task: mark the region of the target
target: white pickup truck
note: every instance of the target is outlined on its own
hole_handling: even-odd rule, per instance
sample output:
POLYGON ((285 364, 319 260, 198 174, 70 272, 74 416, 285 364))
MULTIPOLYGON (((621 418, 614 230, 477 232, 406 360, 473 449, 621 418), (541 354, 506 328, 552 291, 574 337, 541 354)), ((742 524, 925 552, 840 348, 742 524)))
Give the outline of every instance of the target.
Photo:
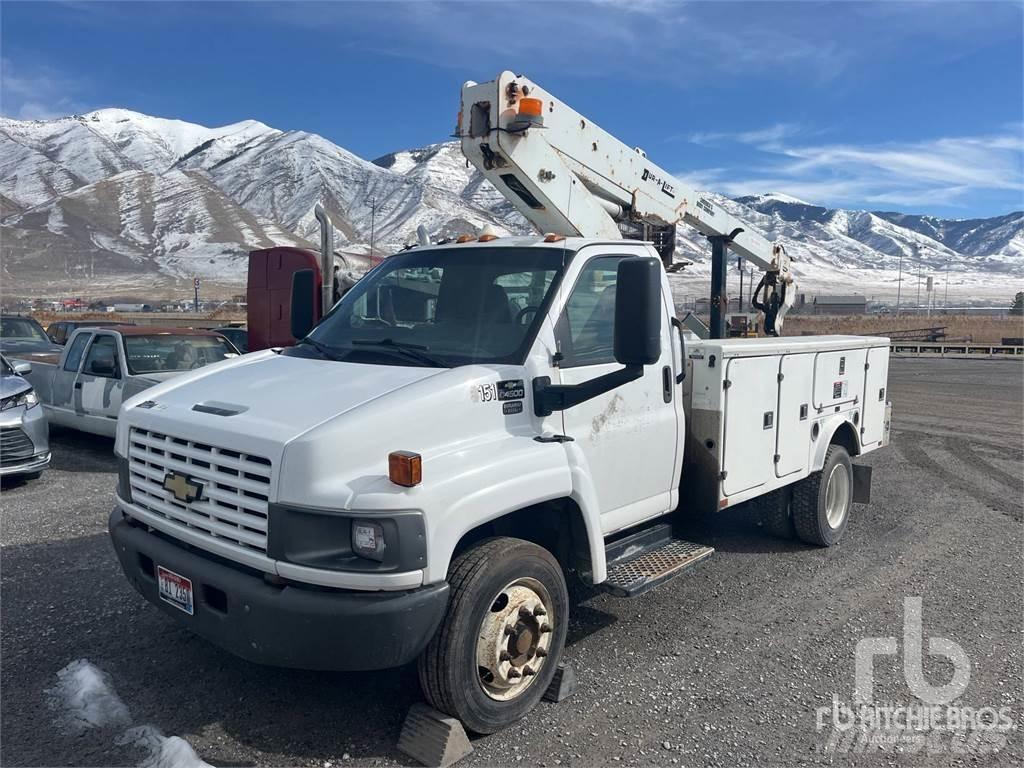
POLYGON ((119 409, 124 401, 159 382, 193 369, 239 355, 237 350, 218 333, 204 330, 134 326, 82 327, 74 332, 60 354, 42 353, 12 354, 16 358, 31 362, 31 372, 25 377, 32 385, 40 399, 49 423, 105 436, 114 437, 119 409))
POLYGON ((561 656, 568 621, 567 572, 621 595, 638 594, 712 553, 709 548, 672 537, 673 516, 717 510, 766 495, 803 540, 824 546, 836 543, 863 482, 850 461, 887 443, 887 339, 840 336, 704 341, 685 338, 678 328, 666 274, 649 243, 535 237, 412 249, 391 257, 365 277, 297 347, 255 353, 158 384, 124 405, 118 424, 119 487, 109 530, 126 576, 145 597, 199 634, 254 662, 315 669, 376 669, 418 660, 424 692, 433 706, 457 716, 471 731, 490 733, 521 717, 539 700, 561 656))

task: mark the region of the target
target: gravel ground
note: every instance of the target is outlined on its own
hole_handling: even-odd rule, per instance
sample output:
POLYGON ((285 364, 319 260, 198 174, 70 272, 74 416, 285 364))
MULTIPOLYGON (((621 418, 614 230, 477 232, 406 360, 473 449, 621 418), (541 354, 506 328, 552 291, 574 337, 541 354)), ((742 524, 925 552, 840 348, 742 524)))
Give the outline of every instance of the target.
MULTIPOLYGON (((817 730, 815 709, 853 696, 855 644, 866 637, 903 636, 903 598, 922 597, 924 636, 946 637, 961 645, 971 662, 970 682, 960 702, 973 707, 1010 707, 1018 728, 1024 727, 1022 640, 1022 386, 1024 369, 1018 361, 893 360, 889 392, 895 408, 893 445, 864 459, 874 467, 873 505, 856 508, 841 545, 827 551, 769 538, 742 508, 691 526, 689 538, 715 546, 717 554, 691 573, 631 602, 598 593, 575 605, 566 655, 581 680, 576 695, 559 705, 543 704, 524 722, 499 735, 478 739, 465 765, 890 765, 1020 765, 1024 760, 1020 730, 1012 732, 1000 750, 983 756, 949 751, 826 751, 830 730, 817 730)), ((2 636, 0 765, 139 765, 148 750, 125 742, 126 727, 148 725, 188 741, 202 759, 216 766, 396 764, 403 760, 394 747, 405 710, 419 698, 414 668, 367 674, 327 674, 260 668, 234 658, 181 629, 142 600, 121 576, 104 530, 116 483, 111 441, 55 430, 53 467, 38 482, 5 484, 2 496, 2 636), (104 671, 128 710, 106 725, 71 732, 48 702, 60 669, 82 658, 104 671)), ((879 656, 875 663, 875 700, 913 704, 898 656, 879 656)), ((950 680, 953 665, 926 655, 925 676, 935 686, 950 680)), ((174 739, 163 745, 176 747, 187 758, 188 746, 174 739)))

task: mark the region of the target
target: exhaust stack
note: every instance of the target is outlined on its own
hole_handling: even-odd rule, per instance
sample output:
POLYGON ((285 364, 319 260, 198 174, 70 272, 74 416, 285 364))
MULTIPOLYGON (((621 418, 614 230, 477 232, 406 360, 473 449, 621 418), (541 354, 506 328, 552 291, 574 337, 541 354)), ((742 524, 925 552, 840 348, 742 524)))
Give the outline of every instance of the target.
POLYGON ((320 203, 316 203, 314 214, 320 225, 320 263, 322 279, 322 296, 321 307, 324 314, 333 306, 334 300, 333 294, 334 262, 333 247, 334 231, 332 222, 324 207, 320 203))

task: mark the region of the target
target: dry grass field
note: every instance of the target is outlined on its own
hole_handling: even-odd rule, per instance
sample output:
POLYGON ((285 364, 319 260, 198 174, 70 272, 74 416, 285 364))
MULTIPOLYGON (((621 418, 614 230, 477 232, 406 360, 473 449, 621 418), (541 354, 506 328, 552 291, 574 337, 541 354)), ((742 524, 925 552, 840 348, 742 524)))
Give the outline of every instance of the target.
POLYGON ((944 326, 947 341, 962 340, 986 343, 999 343, 1005 338, 1024 336, 1024 317, 1002 317, 966 315, 903 316, 898 318, 890 315, 836 316, 811 316, 789 315, 785 323, 785 335, 801 335, 806 333, 825 334, 884 334, 899 330, 921 329, 944 326))

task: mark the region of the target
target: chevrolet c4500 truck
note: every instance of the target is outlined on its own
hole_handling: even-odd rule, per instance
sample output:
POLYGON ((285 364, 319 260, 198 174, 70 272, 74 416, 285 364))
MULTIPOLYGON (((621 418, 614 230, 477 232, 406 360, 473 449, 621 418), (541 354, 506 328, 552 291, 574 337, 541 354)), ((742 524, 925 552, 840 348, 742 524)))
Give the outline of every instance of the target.
MULTIPOLYGON (((117 423, 118 490, 109 530, 125 575, 142 595, 193 631, 243 658, 264 664, 323 670, 371 670, 417 662, 424 697, 476 733, 493 733, 526 714, 544 694, 562 655, 570 608, 566 578, 577 578, 623 597, 635 596, 681 573, 712 554, 711 548, 676 537, 679 517, 756 501, 773 529, 824 547, 838 542, 855 501, 866 500, 870 474, 850 460, 888 444, 887 339, 846 336, 698 339, 683 330, 674 310, 664 244, 649 229, 635 240, 621 237, 639 226, 696 225, 712 237, 713 270, 722 275, 727 248, 754 255, 767 269, 760 299, 768 332, 778 332, 791 301, 792 281, 784 251, 694 193, 526 79, 504 72, 495 82, 465 85, 459 127, 465 153, 543 233, 534 237, 464 237, 453 243, 415 247, 390 257, 366 275, 312 328, 310 274, 296 273, 291 312, 296 345, 216 363, 152 387, 124 405, 117 423)), ((721 312, 714 310, 711 335, 721 335, 721 312)))

